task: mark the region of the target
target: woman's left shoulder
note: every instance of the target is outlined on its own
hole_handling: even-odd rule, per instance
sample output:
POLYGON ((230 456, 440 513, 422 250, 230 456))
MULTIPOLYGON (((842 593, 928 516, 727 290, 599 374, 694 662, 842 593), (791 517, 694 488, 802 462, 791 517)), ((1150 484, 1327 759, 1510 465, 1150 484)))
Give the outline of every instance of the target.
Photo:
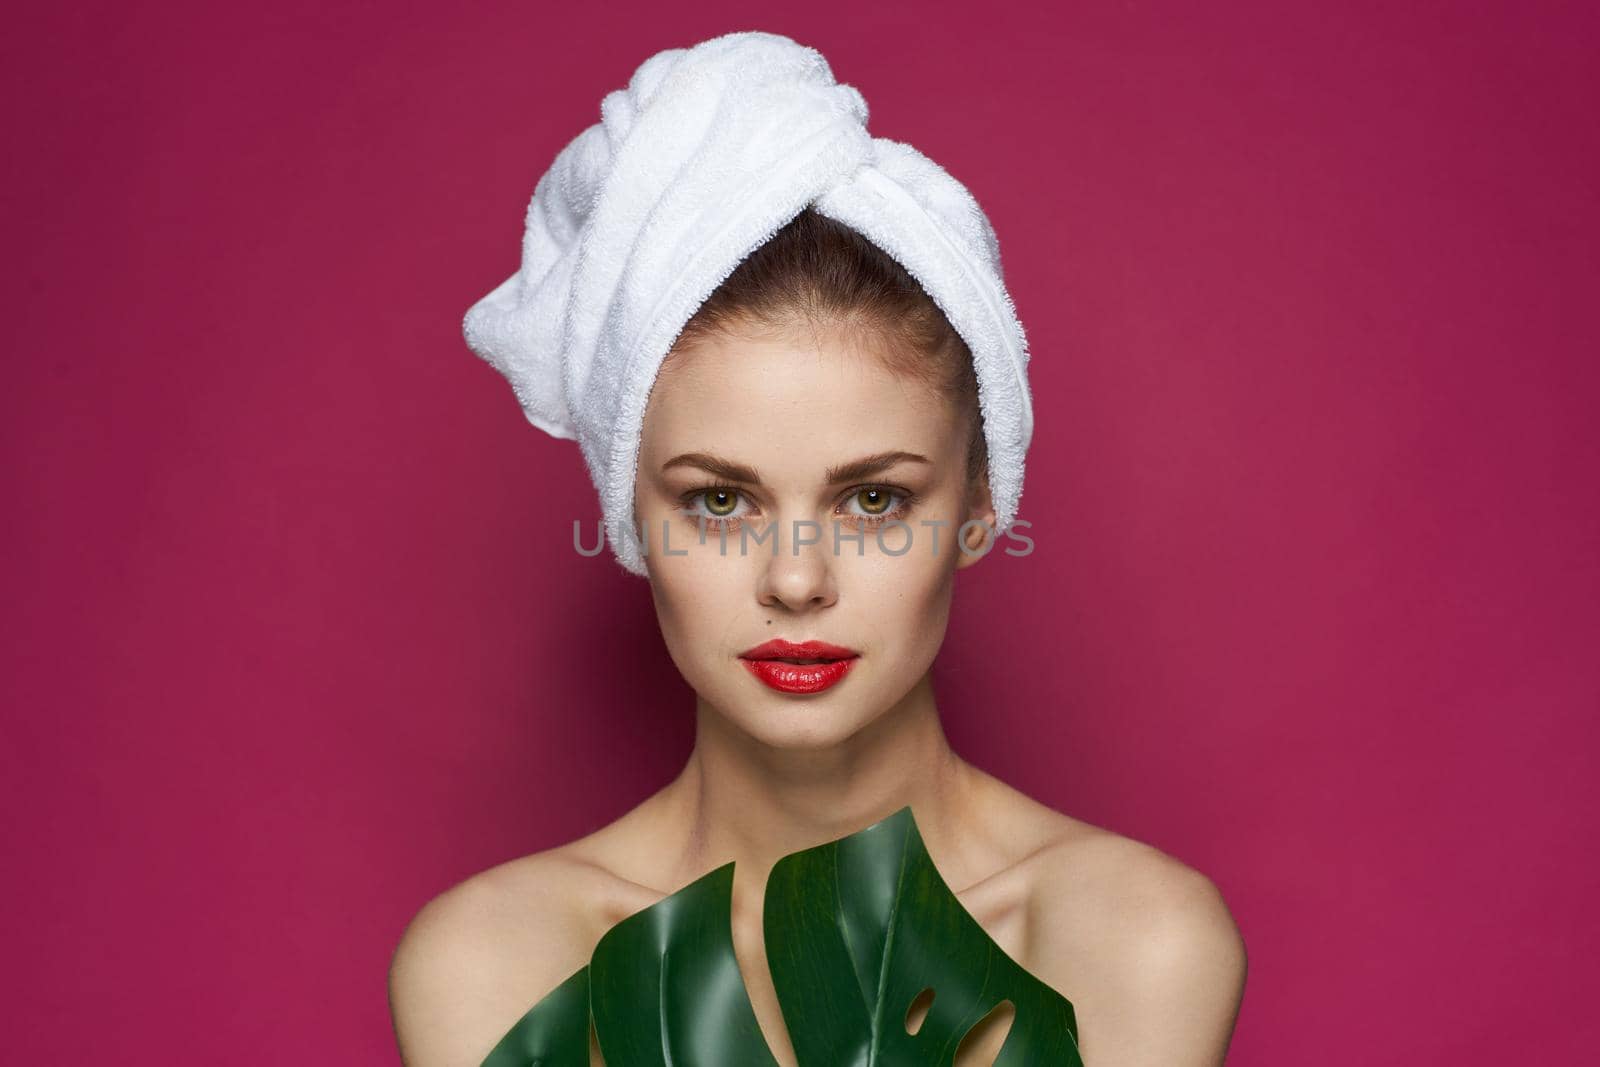
POLYGON ((1092 824, 1062 816, 1061 833, 1035 859, 1029 894, 1029 957, 1043 978, 1071 998, 1087 1028, 1085 1052, 1093 1045, 1106 1062, 1217 1063, 1228 1042, 1243 991, 1248 959, 1243 938, 1220 889, 1208 875, 1158 848, 1092 824), (1181 1058, 1161 1060, 1163 1050, 1181 1058))
POLYGON ((1085 925, 1129 941, 1123 948, 1145 951, 1174 951, 1194 942, 1228 942, 1238 938, 1238 929, 1220 890, 1208 875, 1158 848, 1103 828, 1064 816, 1061 831, 1037 857, 1031 900, 1034 914, 1047 929, 1069 930, 1085 925))

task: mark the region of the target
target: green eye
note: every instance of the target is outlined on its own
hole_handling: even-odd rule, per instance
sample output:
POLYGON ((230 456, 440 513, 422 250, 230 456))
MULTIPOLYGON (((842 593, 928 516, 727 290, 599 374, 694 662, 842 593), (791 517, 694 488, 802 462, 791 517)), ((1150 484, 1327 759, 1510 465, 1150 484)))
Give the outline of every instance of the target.
POLYGON ((711 515, 718 517, 723 517, 731 513, 736 507, 738 496, 737 492, 723 489, 713 489, 705 492, 702 497, 711 515))
POLYGON ((888 510, 893 494, 881 488, 873 488, 862 489, 857 495, 857 500, 868 514, 880 514, 888 510))

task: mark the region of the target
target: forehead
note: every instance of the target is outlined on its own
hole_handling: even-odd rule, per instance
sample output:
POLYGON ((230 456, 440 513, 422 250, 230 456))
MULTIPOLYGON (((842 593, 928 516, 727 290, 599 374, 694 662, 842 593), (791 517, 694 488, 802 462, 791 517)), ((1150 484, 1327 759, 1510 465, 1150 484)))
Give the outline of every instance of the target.
POLYGON ((954 404, 921 382, 889 371, 870 347, 833 331, 813 337, 805 334, 751 337, 717 334, 672 355, 664 364, 652 390, 641 430, 641 463, 660 462, 690 448, 704 449, 768 468, 812 472, 842 458, 900 448, 932 457, 947 452, 960 416, 954 404))

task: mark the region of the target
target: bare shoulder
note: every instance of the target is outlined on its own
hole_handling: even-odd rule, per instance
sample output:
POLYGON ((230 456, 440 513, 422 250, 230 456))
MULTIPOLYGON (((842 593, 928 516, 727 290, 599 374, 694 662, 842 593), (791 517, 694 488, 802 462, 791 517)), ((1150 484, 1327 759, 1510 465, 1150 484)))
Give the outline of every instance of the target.
POLYGON ((532 1006, 588 962, 596 942, 624 904, 616 877, 587 858, 577 842, 508 862, 471 877, 426 903, 407 926, 395 952, 389 974, 390 1004, 401 1055, 405 1067, 478 1067, 493 1047, 532 1006))
POLYGON ((1123 949, 1154 948, 1170 939, 1183 940, 1225 934, 1232 939, 1238 932, 1220 890, 1207 875, 1153 846, 1088 823, 1062 816, 1061 833, 1037 858, 1033 902, 1041 933, 1097 930, 1121 940, 1123 949))
POLYGON ((458 884, 425 904, 404 930, 389 970, 390 1004, 402 1060, 406 1067, 478 1067, 496 1044, 542 998, 588 963, 599 940, 618 921, 662 899, 666 890, 632 881, 628 873, 661 869, 626 865, 631 858, 655 855, 665 848, 658 829, 664 790, 595 831, 563 845, 496 866, 458 884))
POLYGON ((1087 823, 1060 815, 1060 836, 1037 857, 1029 906, 1029 954, 1036 973, 1065 994, 1077 1010, 1085 1062, 1210 1067, 1222 1064, 1243 993, 1247 964, 1244 941, 1220 890, 1208 876, 1155 847, 1087 823))

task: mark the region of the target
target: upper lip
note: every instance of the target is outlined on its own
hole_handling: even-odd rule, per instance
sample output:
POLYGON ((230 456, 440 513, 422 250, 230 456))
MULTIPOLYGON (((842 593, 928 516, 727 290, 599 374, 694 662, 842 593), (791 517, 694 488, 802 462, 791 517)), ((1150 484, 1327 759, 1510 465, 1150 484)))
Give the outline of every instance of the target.
POLYGON ((851 649, 818 640, 809 640, 797 643, 781 638, 774 638, 741 653, 740 658, 755 660, 789 659, 840 660, 856 657, 860 654, 851 649))

